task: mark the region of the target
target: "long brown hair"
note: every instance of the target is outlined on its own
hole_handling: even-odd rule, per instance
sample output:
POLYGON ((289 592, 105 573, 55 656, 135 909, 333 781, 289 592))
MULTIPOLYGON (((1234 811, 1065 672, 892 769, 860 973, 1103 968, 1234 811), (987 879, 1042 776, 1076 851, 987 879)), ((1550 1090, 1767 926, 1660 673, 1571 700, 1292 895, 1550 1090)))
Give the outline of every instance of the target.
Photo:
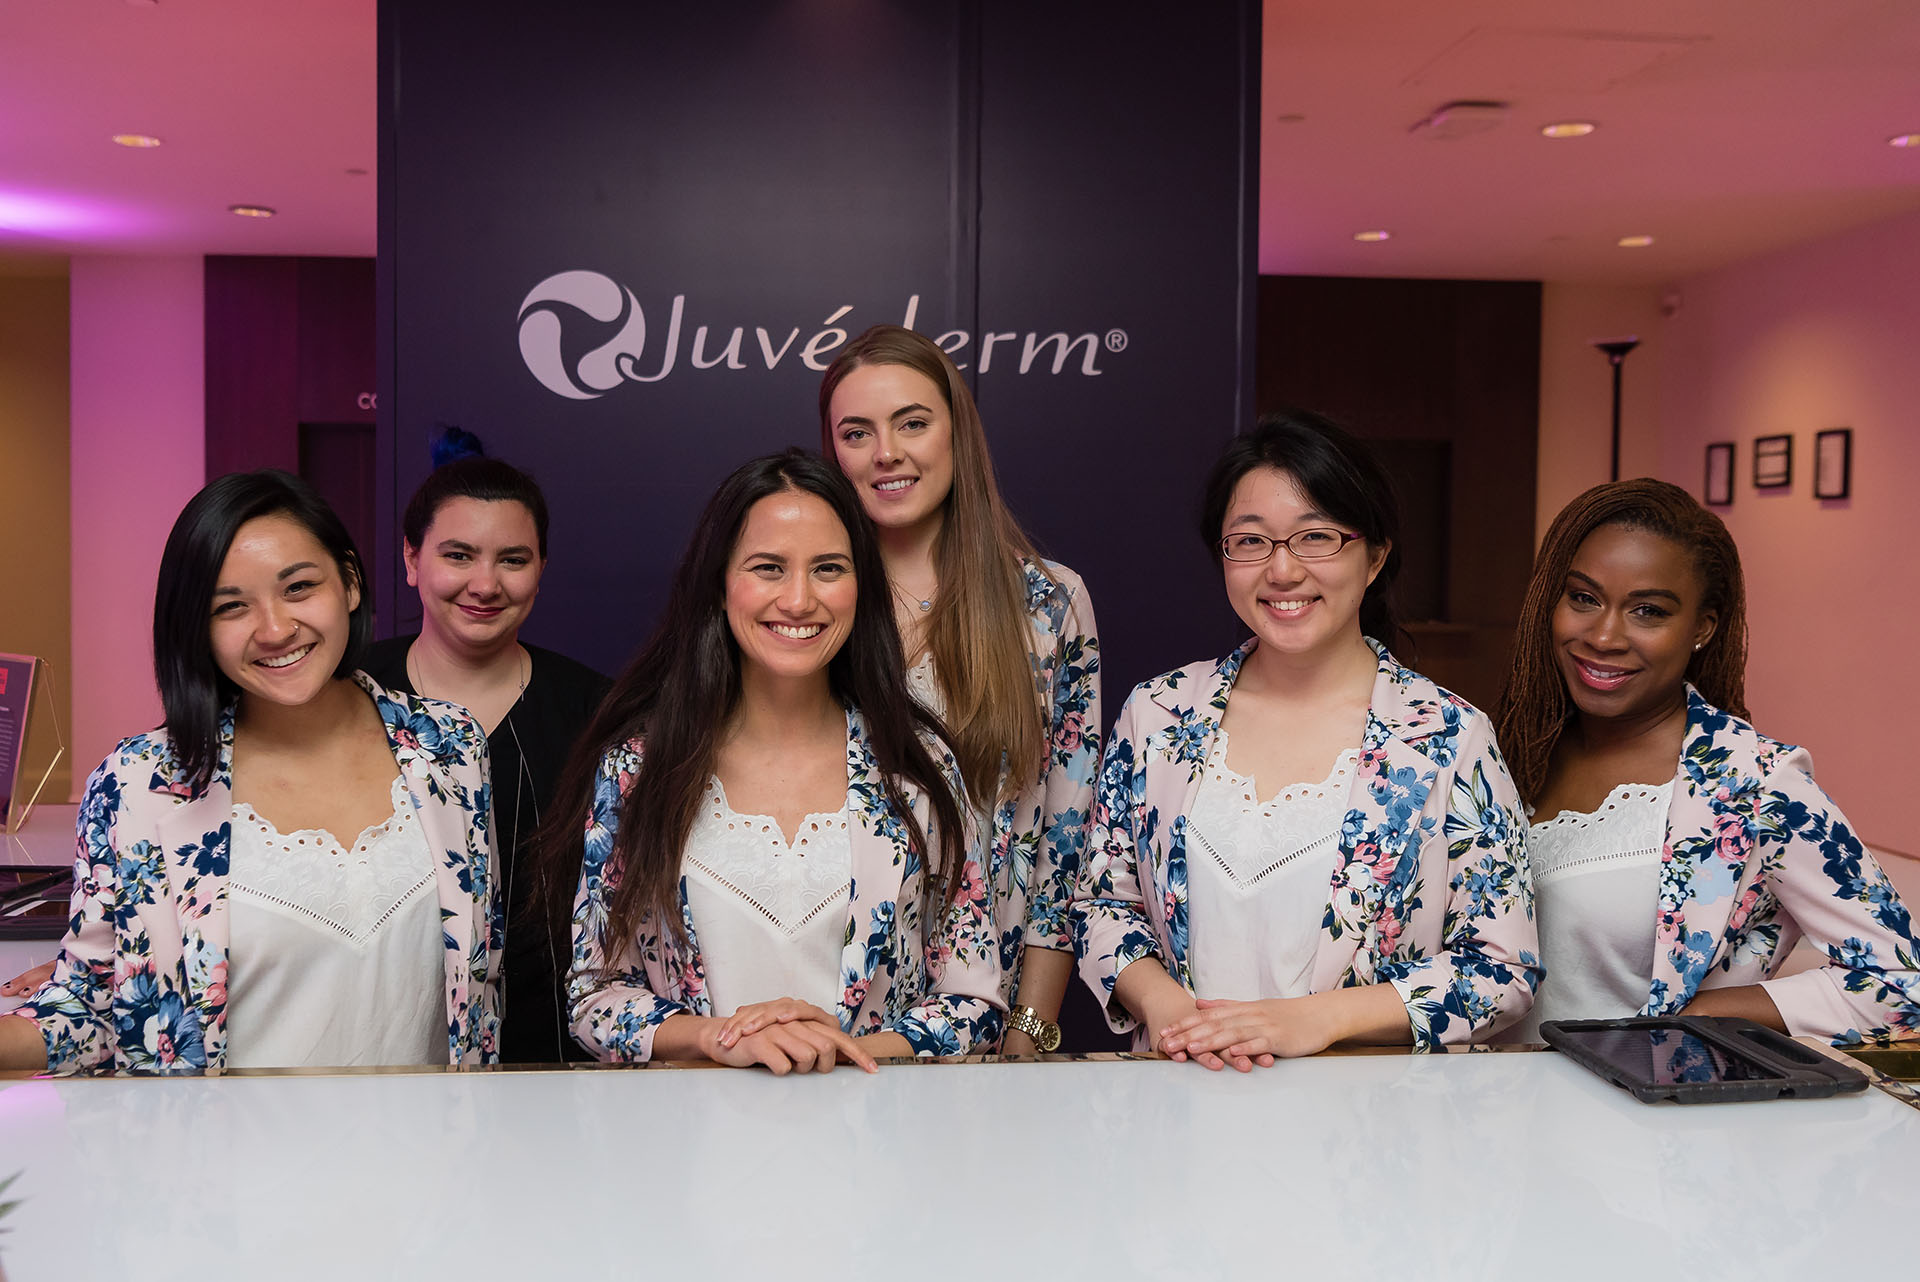
POLYGON ((536 840, 540 887, 549 921, 560 919, 555 897, 577 881, 600 761, 607 751, 638 737, 645 740, 640 770, 620 805, 620 823, 607 864, 609 907, 602 944, 611 960, 650 917, 667 937, 685 943, 678 893, 682 852, 741 689, 740 653, 725 614, 725 573, 740 531, 754 503, 785 490, 811 494, 826 501, 847 530, 858 596, 850 633, 827 667, 831 690, 842 703, 859 710, 888 805, 908 832, 910 846, 925 861, 921 920, 930 936, 958 892, 965 851, 958 800, 919 734, 938 734, 938 724, 915 703, 908 690, 890 598, 877 544, 852 486, 831 465, 797 448, 746 463, 727 478, 710 499, 679 565, 660 624, 648 643, 620 675, 571 754, 536 840), (931 844, 904 797, 903 781, 928 797, 939 840, 931 844))
POLYGON ((1743 575, 1735 543, 1721 520, 1677 485, 1648 478, 1596 485, 1575 499, 1555 518, 1538 552, 1517 625, 1512 664, 1496 717, 1497 737, 1522 799, 1532 805, 1543 791, 1556 743, 1576 710, 1554 658, 1551 621, 1565 590, 1570 565, 1585 539, 1597 529, 1610 525, 1657 534, 1686 551, 1703 586, 1702 609, 1718 616, 1712 636, 1690 657, 1686 677, 1711 704, 1745 719, 1749 715, 1744 699, 1747 628, 1743 575))
POLYGON ((1031 659, 1025 560, 1046 573, 1046 566, 1000 496, 981 418, 965 381, 946 353, 928 337, 899 326, 878 324, 844 347, 825 373, 820 390, 821 439, 824 456, 839 468, 830 410, 834 390, 851 371, 869 365, 900 365, 920 373, 940 389, 950 414, 954 477, 933 555, 940 589, 927 622, 927 643, 946 704, 946 723, 969 794, 982 806, 997 798, 1004 753, 1008 787, 1015 792, 1039 774, 1047 749, 1047 715, 1036 686, 1031 659))

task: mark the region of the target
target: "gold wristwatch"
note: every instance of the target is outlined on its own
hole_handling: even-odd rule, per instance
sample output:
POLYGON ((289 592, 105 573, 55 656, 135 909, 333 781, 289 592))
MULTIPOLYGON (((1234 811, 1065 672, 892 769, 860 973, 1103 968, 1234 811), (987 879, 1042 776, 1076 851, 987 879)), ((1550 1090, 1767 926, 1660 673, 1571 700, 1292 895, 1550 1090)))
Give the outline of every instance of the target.
POLYGON ((1058 1023, 1045 1020, 1033 1007, 1018 1005, 1010 1010, 1007 1019, 1007 1029, 1024 1033, 1030 1037, 1040 1053, 1051 1053, 1058 1049, 1061 1039, 1061 1031, 1058 1023))

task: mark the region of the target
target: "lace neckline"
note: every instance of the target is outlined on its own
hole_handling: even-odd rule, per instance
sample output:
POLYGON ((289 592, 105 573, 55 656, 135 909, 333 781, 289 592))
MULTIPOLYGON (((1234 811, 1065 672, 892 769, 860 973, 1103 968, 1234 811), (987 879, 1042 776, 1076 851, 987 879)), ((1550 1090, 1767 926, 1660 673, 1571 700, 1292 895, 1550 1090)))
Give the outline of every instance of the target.
POLYGON ((1214 745, 1209 755, 1207 768, 1215 773, 1217 780, 1235 788, 1245 804, 1265 810, 1280 805, 1310 798, 1317 799, 1323 798, 1347 777, 1358 764, 1360 748, 1347 749, 1336 757, 1328 774, 1318 781, 1297 781, 1281 786, 1271 798, 1259 798, 1256 781, 1251 777, 1234 770, 1227 764, 1228 736, 1223 726, 1216 733, 1214 745))
POLYGON ((236 802, 232 808, 232 817, 252 824, 261 830, 263 838, 274 839, 282 846, 364 852, 390 833, 405 825, 413 813, 403 776, 396 774, 390 786, 389 795, 395 809, 385 818, 364 828, 351 844, 344 844, 326 828, 305 828, 283 833, 248 802, 236 802))
POLYGON ((1669 780, 1662 784, 1622 783, 1611 789, 1599 805, 1593 811, 1562 810, 1550 818, 1538 821, 1529 813, 1531 832, 1555 831, 1566 828, 1584 828, 1605 820, 1612 815, 1628 808, 1651 808, 1657 805, 1663 812, 1671 797, 1674 781, 1669 780))
POLYGON ((792 853, 803 853, 811 834, 821 830, 846 827, 849 815, 848 804, 845 799, 835 812, 809 812, 801 818, 794 838, 789 838, 773 816, 736 811, 728 799, 723 784, 716 775, 711 777, 707 803, 715 807, 711 818, 716 821, 727 820, 729 830, 735 822, 763 834, 782 849, 792 853))

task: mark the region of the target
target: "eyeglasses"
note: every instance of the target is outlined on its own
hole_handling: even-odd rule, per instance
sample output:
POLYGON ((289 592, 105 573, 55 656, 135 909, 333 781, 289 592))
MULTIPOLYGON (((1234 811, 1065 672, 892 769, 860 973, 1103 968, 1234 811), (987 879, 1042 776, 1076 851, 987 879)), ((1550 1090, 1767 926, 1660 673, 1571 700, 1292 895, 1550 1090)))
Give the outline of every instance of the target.
POLYGON ((1221 554, 1228 560, 1239 562, 1263 562, 1270 558, 1277 547, 1285 547, 1290 554, 1299 559, 1320 559, 1337 555, 1350 542, 1362 540, 1364 536, 1326 527, 1316 527, 1298 531, 1281 541, 1252 532, 1237 532, 1223 537, 1220 543, 1221 554))

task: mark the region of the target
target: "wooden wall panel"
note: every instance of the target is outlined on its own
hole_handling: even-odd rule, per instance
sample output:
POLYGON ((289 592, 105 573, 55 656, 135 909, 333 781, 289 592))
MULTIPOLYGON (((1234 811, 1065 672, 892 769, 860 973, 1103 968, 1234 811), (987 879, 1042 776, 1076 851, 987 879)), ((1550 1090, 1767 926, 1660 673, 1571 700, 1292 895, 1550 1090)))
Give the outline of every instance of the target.
POLYGON ((1293 405, 1325 412, 1381 446, 1390 463, 1445 456, 1448 475, 1425 478, 1446 492, 1444 505, 1416 489, 1423 477, 1397 466, 1409 513, 1424 511, 1444 521, 1445 555, 1429 574, 1444 574, 1444 584, 1408 581, 1406 598, 1444 601, 1440 614, 1415 626, 1418 666, 1474 703, 1490 709, 1504 680, 1510 636, 1531 566, 1537 456, 1541 288, 1538 283, 1269 276, 1259 282, 1257 404, 1262 411, 1293 405), (1396 452, 1393 442, 1419 443, 1396 452))

